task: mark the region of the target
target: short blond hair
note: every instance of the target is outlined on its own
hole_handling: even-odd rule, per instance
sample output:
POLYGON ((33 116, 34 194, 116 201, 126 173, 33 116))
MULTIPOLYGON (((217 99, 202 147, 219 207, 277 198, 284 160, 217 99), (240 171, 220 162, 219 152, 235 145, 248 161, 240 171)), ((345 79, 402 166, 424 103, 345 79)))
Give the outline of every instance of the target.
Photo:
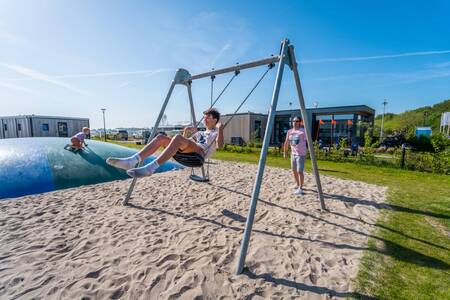
POLYGON ((82 132, 90 131, 90 128, 86 127, 83 127, 82 130, 82 132))

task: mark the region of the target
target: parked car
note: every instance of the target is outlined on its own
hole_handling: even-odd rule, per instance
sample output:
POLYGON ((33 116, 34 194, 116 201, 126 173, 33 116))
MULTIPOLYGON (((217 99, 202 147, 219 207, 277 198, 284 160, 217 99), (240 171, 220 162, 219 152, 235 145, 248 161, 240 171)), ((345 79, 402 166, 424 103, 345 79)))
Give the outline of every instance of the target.
POLYGON ((125 130, 119 130, 117 134, 117 139, 119 140, 123 140, 127 141, 128 139, 128 132, 125 130))

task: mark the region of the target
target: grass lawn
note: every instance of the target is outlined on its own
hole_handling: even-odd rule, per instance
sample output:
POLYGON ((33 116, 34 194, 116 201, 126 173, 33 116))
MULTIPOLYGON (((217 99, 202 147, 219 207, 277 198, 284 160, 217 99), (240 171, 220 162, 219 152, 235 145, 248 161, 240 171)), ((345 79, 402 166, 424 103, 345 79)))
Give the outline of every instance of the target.
MULTIPOLYGON (((377 224, 377 228, 369 242, 370 251, 365 252, 355 284, 358 294, 368 295, 383 299, 450 299, 450 176, 401 170, 392 168, 385 168, 347 163, 338 163, 326 161, 319 161, 318 165, 321 173, 345 179, 357 180, 389 187, 387 198, 390 208, 382 210, 382 214, 377 224)), ((223 152, 216 152, 213 158, 221 160, 257 163, 259 159, 259 154, 246 154, 223 152)), ((290 161, 277 157, 267 157, 267 165, 276 167, 289 168, 290 161)), ((306 164, 309 169, 311 164, 306 164)))
MULTIPOLYGON (((450 176, 363 165, 352 163, 340 163, 325 161, 318 161, 321 174, 386 186, 389 188, 387 198, 390 208, 382 208, 382 214, 377 224, 377 228, 369 242, 369 250, 364 255, 355 284, 357 295, 367 295, 382 299, 450 299, 450 176)), ((257 163, 260 155, 256 153, 244 154, 219 151, 215 153, 213 158, 221 160, 257 163)), ((289 168, 290 162, 279 157, 268 156, 266 164, 269 166, 289 168)), ((307 170, 310 171, 310 163, 306 163, 307 170)), ((124 146, 131 146, 123 143, 115 142, 124 146)), ((141 145, 131 145, 141 149, 141 145)))
POLYGON ((144 146, 142 145, 138 145, 134 142, 130 141, 131 142, 127 142, 112 140, 107 140, 108 143, 111 143, 126 147, 131 148, 138 149, 140 149, 144 146))

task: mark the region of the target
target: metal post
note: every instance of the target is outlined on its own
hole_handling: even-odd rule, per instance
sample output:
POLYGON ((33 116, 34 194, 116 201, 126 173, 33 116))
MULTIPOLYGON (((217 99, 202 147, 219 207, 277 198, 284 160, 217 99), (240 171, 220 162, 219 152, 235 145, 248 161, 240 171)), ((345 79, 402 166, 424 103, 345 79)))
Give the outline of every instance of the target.
POLYGON ((289 41, 288 40, 284 40, 281 47, 280 58, 272 98, 267 124, 260 156, 260 158, 256 175, 256 179, 253 188, 250 207, 247 218, 242 242, 241 246, 240 255, 236 272, 238 274, 242 273, 244 266, 251 234, 256 208, 263 176, 266 158, 274 123, 275 116, 279 93, 284 67, 289 41))
POLYGON ((270 65, 271 63, 275 63, 281 60, 280 56, 272 56, 267 58, 255 61, 239 64, 232 66, 203 73, 197 74, 190 76, 189 80, 194 80, 221 74, 238 71, 250 68, 252 68, 264 65, 270 65))
POLYGON ((330 129, 331 127, 330 138, 330 150, 331 152, 331 147, 334 145, 333 140, 333 127, 334 115, 332 115, 331 124, 329 125, 331 125, 330 129))
MULTIPOLYGON (((197 124, 195 113, 194 105, 193 100, 191 86, 192 81, 190 81, 185 85, 187 86, 189 102, 190 106, 191 116, 191 121, 194 126, 197 124)), ((206 179, 204 167, 203 165, 201 168, 203 179, 206 179)), ((194 174, 194 168, 192 168, 191 172, 191 176, 195 175, 194 174)))
POLYGON ((387 103, 386 98, 382 104, 383 104, 383 111, 381 124, 380 135, 380 143, 382 142, 383 134, 384 121, 385 109, 387 103))
POLYGON ((105 117, 105 110, 107 109, 103 108, 101 109, 102 111, 103 116, 104 130, 104 140, 106 143, 107 138, 106 140, 106 132, 105 117))
POLYGON ((191 87, 191 82, 188 82, 187 87, 189 101, 191 116, 191 120, 193 125, 197 124, 196 119, 194 106, 191 87))
MULTIPOLYGON (((148 140, 148 142, 150 142, 156 134, 160 121, 163 115, 171 95, 175 86, 176 82, 177 81, 173 80, 170 87, 165 99, 162 107, 156 121, 148 140)), ((123 205, 127 205, 132 193, 137 180, 137 179, 138 178, 134 177, 131 183, 127 193, 123 201, 122 202, 123 205)), ((142 161, 139 165, 140 166, 142 165, 142 161)))
POLYGON ((402 144, 402 150, 401 163, 401 167, 403 170, 405 163, 406 149, 406 145, 404 144, 402 144))
POLYGON ((304 97, 302 91, 298 70, 298 66, 295 57, 294 50, 294 46, 290 44, 289 49, 289 55, 292 66, 292 70, 294 75, 294 79, 296 86, 302 117, 304 124, 305 131, 310 155, 312 167, 315 178, 317 188, 318 196, 322 210, 327 210, 324 202, 322 188, 315 155, 313 143, 311 135, 310 125, 307 114, 305 104, 304 97))

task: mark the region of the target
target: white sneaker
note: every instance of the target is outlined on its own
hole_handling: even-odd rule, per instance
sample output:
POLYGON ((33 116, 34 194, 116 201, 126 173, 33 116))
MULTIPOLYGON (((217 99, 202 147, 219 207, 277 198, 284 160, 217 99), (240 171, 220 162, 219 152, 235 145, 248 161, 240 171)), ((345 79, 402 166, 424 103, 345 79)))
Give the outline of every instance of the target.
POLYGON ((292 187, 293 190, 296 191, 299 187, 300 186, 296 186, 292 187))
POLYGON ((295 193, 293 194, 298 195, 303 195, 303 190, 300 188, 299 188, 293 192, 295 193))

